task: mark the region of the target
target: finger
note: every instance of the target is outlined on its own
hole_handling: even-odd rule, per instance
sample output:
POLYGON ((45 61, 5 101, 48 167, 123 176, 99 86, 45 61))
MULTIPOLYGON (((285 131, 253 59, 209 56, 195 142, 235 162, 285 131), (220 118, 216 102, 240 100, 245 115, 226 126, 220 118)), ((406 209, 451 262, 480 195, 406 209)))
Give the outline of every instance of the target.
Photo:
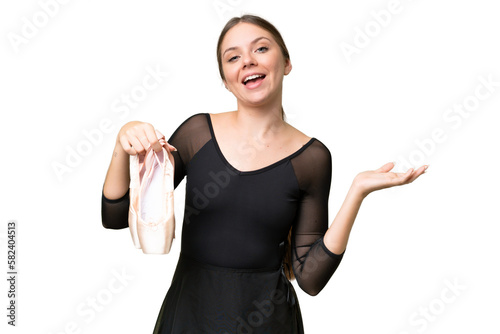
POLYGON ((410 179, 406 181, 407 184, 411 183, 421 175, 414 173, 410 179))
POLYGON ((384 173, 390 171, 393 167, 394 169, 395 164, 394 162, 390 162, 385 164, 384 165, 376 170, 376 172, 379 172, 384 173))
POLYGON ((155 131, 157 135, 158 138, 161 138, 165 136, 157 129, 155 129, 155 131))
POLYGON ((145 152, 145 148, 142 143, 137 137, 133 136, 134 137, 129 137, 129 144, 131 149, 135 150, 135 154, 144 154, 145 152))
POLYGON ((426 165, 422 166, 414 172, 411 178, 408 182, 409 183, 413 182, 416 179, 423 174, 424 174, 428 166, 429 165, 426 165))
POLYGON ((425 165, 418 168, 418 169, 413 171, 411 174, 411 176, 407 179, 405 183, 411 183, 421 175, 424 174, 426 169, 427 169, 428 165, 425 165))
MULTIPOLYGON (((137 136, 138 141, 140 142, 145 151, 151 146, 150 141, 152 139, 150 139, 146 130, 141 130, 137 136)), ((155 137, 157 136, 154 136, 153 140, 155 140, 155 137)))
POLYGON ((139 138, 140 136, 141 131, 140 130, 138 131, 137 127, 132 127, 125 132, 124 136, 128 142, 128 147, 127 149, 133 153, 130 153, 134 155, 137 154, 141 154, 145 153, 145 149, 139 138))
POLYGON ((416 175, 417 174, 420 175, 425 172, 425 171, 427 167, 425 164, 424 166, 422 166, 415 170, 416 175))
POLYGON ((172 145, 167 142, 166 143, 167 148, 171 151, 177 151, 177 148, 176 148, 172 145))
POLYGON ((135 155, 136 153, 135 151, 126 137, 127 136, 120 136, 119 141, 122 148, 127 154, 131 155, 135 155))
POLYGON ((160 137, 163 136, 159 131, 155 130, 153 126, 152 126, 145 128, 145 132, 148 148, 151 146, 155 152, 158 152, 162 150, 162 146, 159 141, 158 136, 159 133, 160 137))
POLYGON ((404 173, 397 173, 398 176, 396 180, 397 184, 400 185, 405 184, 411 177, 415 169, 411 168, 404 173))

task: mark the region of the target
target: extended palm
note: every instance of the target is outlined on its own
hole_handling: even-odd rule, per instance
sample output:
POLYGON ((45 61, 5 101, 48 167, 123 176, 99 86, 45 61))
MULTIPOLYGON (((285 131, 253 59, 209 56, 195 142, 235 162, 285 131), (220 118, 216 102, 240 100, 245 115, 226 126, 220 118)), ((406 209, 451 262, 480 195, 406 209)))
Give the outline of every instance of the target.
POLYGON ((365 196, 374 191, 395 186, 407 184, 412 182, 425 172, 427 166, 425 165, 415 170, 411 168, 405 173, 400 173, 390 172, 390 170, 394 168, 394 163, 390 162, 377 169, 370 171, 365 171, 358 174, 355 179, 356 186, 361 192, 363 196, 365 196))

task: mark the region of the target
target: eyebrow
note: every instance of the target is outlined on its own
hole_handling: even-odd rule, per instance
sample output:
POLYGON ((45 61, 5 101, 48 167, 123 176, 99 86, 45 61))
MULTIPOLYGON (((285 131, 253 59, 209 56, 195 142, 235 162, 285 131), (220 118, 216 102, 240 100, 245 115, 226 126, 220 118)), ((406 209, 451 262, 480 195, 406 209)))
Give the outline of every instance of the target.
MULTIPOLYGON (((255 44, 256 43, 262 39, 267 39, 269 41, 271 40, 266 37, 263 36, 259 37, 255 39, 251 42, 251 44, 255 44)), ((224 56, 224 55, 226 52, 234 50, 238 48, 239 47, 229 47, 231 48, 227 48, 224 52, 222 56, 224 56)))

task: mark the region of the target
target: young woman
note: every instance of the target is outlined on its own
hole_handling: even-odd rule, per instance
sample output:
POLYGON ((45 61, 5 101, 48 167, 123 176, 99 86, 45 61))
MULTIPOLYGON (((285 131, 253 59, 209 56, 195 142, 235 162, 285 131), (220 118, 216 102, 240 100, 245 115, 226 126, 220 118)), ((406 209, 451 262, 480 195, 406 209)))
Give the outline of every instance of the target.
MULTIPOLYGON (((373 191, 412 182, 423 173, 427 166, 401 173, 392 173, 393 163, 388 163, 376 170, 359 173, 354 179, 342 206, 330 227, 328 223, 328 201, 331 179, 331 157, 328 148, 316 138, 306 135, 284 121, 282 105, 282 85, 284 76, 289 74, 292 68, 289 55, 283 39, 274 26, 257 16, 247 15, 229 20, 221 33, 217 47, 217 57, 221 76, 226 88, 237 98, 237 110, 216 114, 201 113, 191 116, 181 124, 168 140, 175 162, 175 187, 187 176, 185 211, 182 232, 181 252, 172 282, 159 313, 154 333, 304 333, 299 304, 290 280, 295 278, 300 288, 310 295, 318 295, 336 270, 344 254, 351 229, 363 199, 373 191)), ((119 132, 113 157, 103 186, 102 203, 102 221, 106 228, 128 228, 129 155, 143 154, 150 145, 156 152, 161 149, 152 124, 134 121, 124 125, 119 132)))

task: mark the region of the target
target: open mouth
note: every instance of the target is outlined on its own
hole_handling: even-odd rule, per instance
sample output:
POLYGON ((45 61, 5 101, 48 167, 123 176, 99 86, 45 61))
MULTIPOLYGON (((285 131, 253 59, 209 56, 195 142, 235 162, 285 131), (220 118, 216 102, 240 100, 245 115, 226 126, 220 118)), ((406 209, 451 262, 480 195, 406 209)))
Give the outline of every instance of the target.
POLYGON ((244 78, 243 83, 245 85, 247 85, 249 83, 254 83, 260 81, 262 81, 265 77, 265 75, 261 74, 255 74, 244 78))

